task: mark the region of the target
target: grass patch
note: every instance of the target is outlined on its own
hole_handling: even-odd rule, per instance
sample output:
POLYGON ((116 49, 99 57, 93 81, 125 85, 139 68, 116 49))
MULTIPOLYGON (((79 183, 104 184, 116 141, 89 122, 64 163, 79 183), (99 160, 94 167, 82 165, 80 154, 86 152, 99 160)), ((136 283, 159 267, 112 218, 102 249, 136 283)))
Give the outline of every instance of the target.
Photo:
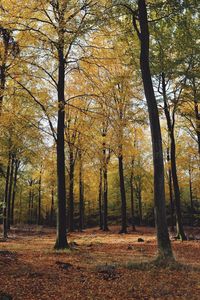
POLYGON ((192 271, 196 270, 196 269, 200 271, 200 268, 196 268, 192 266, 184 264, 178 262, 174 259, 165 260, 158 258, 155 259, 150 261, 134 262, 130 261, 122 265, 122 267, 123 267, 130 270, 137 270, 146 271, 158 269, 176 270, 180 270, 179 271, 183 270, 192 271))
POLYGON ((95 266, 94 267, 95 271, 98 272, 111 272, 115 270, 119 267, 119 264, 115 263, 109 264, 105 263, 107 264, 98 264, 95 266))

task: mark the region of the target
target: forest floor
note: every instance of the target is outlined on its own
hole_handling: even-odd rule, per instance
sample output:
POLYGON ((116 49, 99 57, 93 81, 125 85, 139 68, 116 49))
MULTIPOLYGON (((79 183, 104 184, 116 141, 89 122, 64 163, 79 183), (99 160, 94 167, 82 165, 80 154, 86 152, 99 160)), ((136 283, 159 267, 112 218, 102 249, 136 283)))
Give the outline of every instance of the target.
MULTIPOLYGON (((151 228, 137 227, 137 231, 126 234, 118 234, 119 227, 111 227, 109 232, 104 233, 96 229, 88 229, 81 233, 68 234, 72 250, 56 251, 53 248, 55 240, 55 230, 41 227, 32 227, 22 229, 12 228, 8 241, 0 241, 0 299, 29 300, 38 300, 93 299, 97 300, 118 299, 200 299, 200 240, 192 240, 184 242, 172 241, 176 259, 181 265, 162 267, 157 267, 151 264, 136 264, 142 262, 151 261, 156 256, 156 245, 155 230, 151 228), (138 242, 138 238, 142 238, 144 242, 138 242), (10 298, 2 296, 10 294, 10 298)), ((187 233, 191 236, 200 236, 200 229, 187 228, 187 233)))

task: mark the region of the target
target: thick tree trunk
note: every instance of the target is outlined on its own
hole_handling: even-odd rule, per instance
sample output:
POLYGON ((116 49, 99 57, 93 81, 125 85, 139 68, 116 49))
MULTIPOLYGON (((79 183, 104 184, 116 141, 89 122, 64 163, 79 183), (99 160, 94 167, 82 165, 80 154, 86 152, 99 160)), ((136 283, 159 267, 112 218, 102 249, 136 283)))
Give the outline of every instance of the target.
POLYGON ((82 231, 84 226, 84 193, 83 176, 83 171, 82 158, 82 154, 80 149, 79 156, 79 230, 82 231))
POLYGON ((18 171, 20 162, 17 158, 15 161, 14 181, 13 186, 12 200, 11 213, 11 223, 13 226, 14 222, 14 214, 15 202, 15 198, 17 187, 17 179, 18 171))
POLYGON ((13 179, 14 167, 15 159, 15 155, 12 154, 11 157, 11 168, 10 172, 9 187, 8 191, 7 206, 7 230, 10 230, 11 216, 11 199, 12 195, 13 179))
POLYGON ((69 187, 69 232, 73 232, 74 230, 74 161, 73 150, 70 149, 70 158, 69 164, 70 162, 69 179, 70 180, 69 187))
POLYGON ((99 227, 102 231, 103 227, 102 212, 102 168, 100 168, 99 173, 99 193, 98 197, 99 211, 99 227))
POLYGON ((5 191, 4 197, 3 214, 3 236, 5 240, 7 237, 7 206, 8 192, 9 184, 11 161, 11 156, 9 152, 9 154, 7 168, 6 176, 5 191))
POLYGON ((181 205, 180 192, 178 178, 177 174, 176 159, 176 149, 174 133, 174 120, 172 123, 169 110, 167 102, 166 89, 165 79, 165 75, 166 74, 162 73, 162 88, 163 92, 164 110, 167 122, 167 124, 170 140, 170 149, 171 167, 171 171, 173 183, 175 200, 176 216, 177 237, 178 238, 182 240, 186 240, 187 239, 185 235, 182 223, 181 205))
POLYGON ((108 231, 107 217, 108 209, 108 187, 107 170, 107 163, 106 150, 104 142, 103 145, 103 159, 104 163, 103 168, 103 231, 108 231))
POLYGON ((59 59, 58 82, 58 110, 57 133, 57 193, 58 197, 57 216, 57 237, 55 245, 55 249, 62 249, 68 247, 66 229, 66 193, 65 170, 65 144, 64 139, 65 117, 65 98, 64 94, 65 86, 65 64, 63 50, 64 39, 62 39, 59 44, 58 55, 59 59))
POLYGON ((120 153, 118 157, 119 173, 120 185, 121 203, 121 228, 120 233, 127 233, 127 228, 126 211, 126 196, 124 180, 123 160, 122 150, 122 146, 120 146, 120 153))
POLYGON ((148 25, 146 4, 145 0, 138 0, 140 31, 139 36, 141 44, 141 48, 140 63, 145 94, 147 102, 149 114, 150 123, 152 140, 153 156, 154 170, 154 197, 155 215, 155 219, 157 231, 157 236, 159 257, 163 259, 172 258, 173 256, 171 245, 169 237, 166 218, 165 199, 164 171, 163 157, 162 142, 161 133, 158 110, 152 82, 149 61, 149 32, 148 25))

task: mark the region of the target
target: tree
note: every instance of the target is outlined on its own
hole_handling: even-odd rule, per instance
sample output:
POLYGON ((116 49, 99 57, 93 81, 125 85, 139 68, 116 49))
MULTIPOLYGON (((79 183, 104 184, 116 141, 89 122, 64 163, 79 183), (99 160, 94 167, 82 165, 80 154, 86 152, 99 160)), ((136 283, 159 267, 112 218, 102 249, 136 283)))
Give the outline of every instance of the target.
POLYGON ((163 158, 162 141, 158 109, 154 92, 151 75, 149 59, 149 31, 147 13, 146 0, 138 0, 137 5, 137 9, 136 11, 131 8, 131 6, 128 6, 128 9, 132 16, 133 25, 139 39, 141 48, 140 55, 140 65, 145 95, 147 101, 149 116, 152 140, 153 159, 154 169, 154 199, 155 219, 157 231, 157 236, 159 257, 162 259, 167 259, 173 257, 168 231, 166 219, 165 202, 164 170, 163 158), (139 28, 137 24, 137 19, 138 17, 139 28))

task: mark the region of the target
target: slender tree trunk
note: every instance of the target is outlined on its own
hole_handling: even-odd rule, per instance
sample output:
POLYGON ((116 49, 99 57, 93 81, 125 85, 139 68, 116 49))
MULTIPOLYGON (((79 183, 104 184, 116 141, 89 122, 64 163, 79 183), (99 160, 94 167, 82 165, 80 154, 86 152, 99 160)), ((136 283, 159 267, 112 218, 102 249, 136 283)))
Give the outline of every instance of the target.
POLYGON ((38 209, 37 224, 40 225, 41 223, 41 192, 42 176, 42 170, 40 170, 39 184, 38 195, 38 209))
POLYGON ((32 194, 32 186, 33 182, 31 178, 29 185, 30 185, 29 188, 29 204, 28 208, 29 214, 28 212, 29 218, 28 222, 30 225, 32 220, 31 208, 32 194))
POLYGON ((130 191, 131 207, 131 218, 132 230, 135 231, 136 231, 135 224, 134 208, 134 172, 133 174, 134 170, 134 159, 132 159, 131 165, 131 169, 130 184, 130 191))
POLYGON ((35 223, 34 222, 34 217, 33 219, 34 215, 34 193, 32 190, 31 197, 31 219, 30 217, 31 221, 31 224, 35 223))
POLYGON ((166 217, 165 200, 164 170, 163 158, 162 141, 158 110, 152 82, 149 61, 149 32, 148 25, 146 4, 145 0, 138 0, 140 31, 139 36, 141 44, 140 64, 141 68, 144 89, 148 107, 150 123, 152 140, 153 155, 154 171, 154 197, 155 215, 155 219, 157 231, 157 236, 159 257, 163 259, 172 258, 173 256, 167 225, 166 217))
POLYGON ((119 171, 120 186, 121 200, 121 228, 120 233, 127 233, 127 228, 126 211, 126 196, 124 180, 123 160, 122 150, 122 146, 120 146, 120 153, 118 157, 119 171))
POLYGON ((3 210, 3 236, 5 240, 7 237, 7 206, 8 192, 9 184, 10 172, 11 156, 9 151, 8 163, 7 166, 6 178, 5 189, 4 201, 3 210))
POLYGON ((69 178, 70 182, 69 187, 69 232, 73 232, 74 230, 74 161, 73 150, 70 149, 70 165, 69 178))
POLYGON ((66 193, 65 170, 65 144, 64 140, 65 118, 65 98, 64 94, 65 88, 65 63, 63 51, 64 43, 64 34, 61 29, 61 40, 59 41, 58 54, 59 59, 58 78, 58 110, 57 133, 57 144, 56 142, 57 150, 57 193, 58 197, 57 216, 57 236, 55 246, 56 249, 62 249, 68 247, 67 239, 66 226, 66 193))
POLYGON ((54 213, 54 188, 52 188, 51 193, 51 206, 50 221, 50 225, 52 226, 53 225, 54 213))
POLYGON ((186 240, 187 239, 184 232, 182 221, 181 206, 181 202, 179 185, 177 173, 176 160, 176 149, 174 133, 174 120, 172 123, 169 110, 167 102, 166 87, 165 79, 165 75, 166 74, 162 73, 162 88, 163 92, 164 110, 167 122, 167 125, 170 138, 170 147, 171 167, 171 171, 173 183, 175 200, 176 214, 177 239, 178 238, 182 240, 186 240))
POLYGON ((180 192, 177 174, 176 161, 176 149, 174 136, 172 133, 171 140, 171 160, 172 178, 173 182, 175 199, 176 215, 176 220, 177 234, 177 238, 182 239, 180 240, 185 240, 187 239, 184 232, 182 221, 181 205, 180 196, 180 192))
POLYGON ((196 130, 198 146, 198 151, 199 157, 200 159, 200 114, 198 104, 197 96, 197 92, 195 84, 195 80, 193 77, 193 87, 194 99, 193 97, 194 105, 194 111, 196 123, 196 130))
POLYGON ((102 212, 102 168, 100 168, 99 173, 99 193, 98 197, 99 211, 99 226, 102 231, 103 227, 102 212))
MULTIPOLYGON (((0 117, 2 113, 2 107, 3 103, 4 93, 6 81, 6 66, 4 62, 1 67, 0 65, 0 117)), ((6 51, 6 55, 7 57, 8 48, 6 51)))
POLYGON ((192 182, 192 173, 190 163, 189 164, 189 170, 188 168, 189 174, 189 186, 190 196, 191 212, 191 224, 193 227, 194 217, 194 208, 193 197, 192 182))
POLYGON ((103 168, 103 231, 108 231, 107 217, 108 209, 108 187, 107 170, 107 161, 106 152, 105 143, 103 143, 103 159, 104 163, 103 168))
POLYGON ((21 224, 21 220, 22 210, 22 188, 21 186, 20 193, 19 206, 19 224, 21 224))
POLYGON ((82 231, 84 226, 84 194, 83 177, 83 171, 82 158, 82 154, 80 149, 79 154, 79 230, 82 231))
POLYGON ((14 166, 15 158, 15 157, 12 153, 11 158, 11 168, 10 172, 9 187, 8 191, 7 206, 7 230, 10 230, 11 216, 11 200, 12 194, 13 180, 14 166))
POLYGON ((17 179, 18 171, 20 162, 17 158, 15 161, 14 181, 13 186, 12 200, 11 213, 11 223, 13 226, 14 222, 14 214, 15 202, 15 198, 17 187, 17 179))
POLYGON ((142 189, 141 178, 139 175, 138 182, 138 199, 139 213, 139 217, 140 225, 142 225, 143 221, 142 206, 142 189))
POLYGON ((174 203, 173 198, 172 181, 171 168, 170 164, 170 160, 169 147, 167 149, 167 154, 168 170, 168 183, 169 189, 170 203, 170 207, 171 223, 171 232, 174 232, 175 231, 174 226, 174 203))

